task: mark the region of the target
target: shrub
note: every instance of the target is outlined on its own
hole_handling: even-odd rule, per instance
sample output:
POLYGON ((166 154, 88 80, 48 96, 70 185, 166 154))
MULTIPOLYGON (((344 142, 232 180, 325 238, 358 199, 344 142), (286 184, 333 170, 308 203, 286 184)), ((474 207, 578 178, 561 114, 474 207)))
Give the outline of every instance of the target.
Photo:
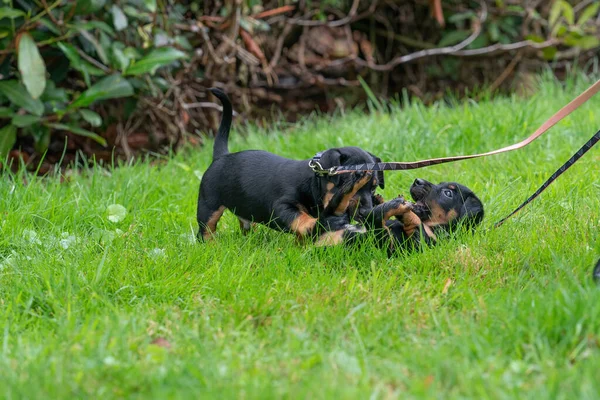
POLYGON ((579 61, 581 67, 597 68, 600 1, 552 0, 532 3, 524 0, 466 0, 392 1, 327 0, 300 2, 293 0, 245 0, 241 1, 111 0, 4 0, 0 16, 0 162, 12 150, 25 160, 33 154, 32 167, 47 150, 46 163, 77 160, 77 152, 100 159, 130 158, 139 150, 166 152, 176 149, 182 138, 216 127, 219 118, 205 95, 205 87, 221 81, 231 95, 237 110, 254 117, 269 117, 274 109, 291 119, 302 113, 356 105, 369 96, 393 95, 404 90, 429 102, 442 98, 449 90, 461 93, 487 84, 492 90, 528 86, 528 72, 550 67, 560 73, 579 61))
POLYGON ((13 0, 12 7, 0 8, 0 61, 0 116, 3 126, 0 130, 0 160, 4 159, 15 143, 17 136, 28 138, 32 141, 36 151, 42 153, 47 150, 52 132, 66 132, 66 136, 88 138, 102 146, 107 146, 107 139, 95 132, 106 129, 110 119, 127 118, 137 107, 136 101, 142 96, 165 89, 167 82, 156 73, 159 68, 167 66, 180 67, 179 60, 185 58, 191 47, 184 37, 175 35, 171 29, 175 21, 183 18, 178 7, 172 7, 167 14, 164 3, 151 0, 110 1, 106 0, 58 1, 49 4, 45 1, 13 0), (109 113, 96 110, 101 104, 114 106, 109 113))

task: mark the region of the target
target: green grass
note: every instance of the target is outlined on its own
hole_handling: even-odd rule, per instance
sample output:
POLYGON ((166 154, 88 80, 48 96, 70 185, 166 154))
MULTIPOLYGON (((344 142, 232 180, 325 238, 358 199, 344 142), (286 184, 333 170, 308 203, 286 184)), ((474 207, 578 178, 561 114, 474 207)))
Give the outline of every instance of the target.
MULTIPOLYGON (((198 175, 210 164, 210 147, 190 150, 157 167, 144 162, 107 171, 97 167, 72 176, 70 182, 60 183, 59 178, 5 177, 0 181, 0 398, 102 398, 125 397, 156 398, 535 398, 594 399, 600 397, 600 292, 591 281, 591 268, 600 254, 600 148, 595 148, 528 207, 499 229, 486 229, 518 205, 600 127, 600 100, 598 96, 538 141, 523 150, 487 158, 386 175, 385 198, 406 192, 416 176, 434 181, 455 180, 470 186, 483 200, 487 212, 483 228, 473 235, 458 236, 420 253, 387 258, 385 252, 368 245, 355 249, 300 246, 291 236, 260 227, 247 237, 241 236, 236 218, 227 212, 221 221, 216 241, 205 245, 194 243, 198 175), (128 213, 121 222, 110 222, 106 208, 112 204, 122 204, 128 213), (151 343, 163 337, 171 348, 151 343)), ((510 98, 424 107, 416 103, 388 113, 368 116, 355 111, 332 118, 313 119, 282 132, 246 128, 232 132, 232 149, 261 148, 294 158, 308 158, 321 149, 343 145, 358 145, 388 160, 409 160, 489 150, 521 140, 589 83, 569 81, 564 89, 553 83, 543 83, 538 94, 529 99, 510 98)))

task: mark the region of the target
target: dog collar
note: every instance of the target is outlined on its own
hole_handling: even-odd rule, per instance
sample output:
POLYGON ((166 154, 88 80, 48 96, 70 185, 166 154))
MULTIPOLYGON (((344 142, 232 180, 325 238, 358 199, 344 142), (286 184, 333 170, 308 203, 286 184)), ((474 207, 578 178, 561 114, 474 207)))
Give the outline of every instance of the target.
POLYGON ((309 160, 308 165, 314 173, 318 176, 326 176, 324 175, 330 176, 337 175, 336 167, 327 168, 323 168, 320 162, 322 156, 325 151, 321 151, 316 154, 309 160))

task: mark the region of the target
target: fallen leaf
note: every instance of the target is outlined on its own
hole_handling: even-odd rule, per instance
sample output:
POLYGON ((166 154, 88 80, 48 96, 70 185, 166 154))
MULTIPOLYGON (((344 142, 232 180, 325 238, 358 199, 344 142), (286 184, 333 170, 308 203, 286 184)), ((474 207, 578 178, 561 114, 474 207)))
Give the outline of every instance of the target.
POLYGON ((451 278, 447 278, 446 282, 442 291, 442 294, 446 295, 448 291, 450 286, 451 286, 453 282, 451 278))
POLYGON ((116 223, 122 221, 125 217, 127 213, 127 211, 124 206, 123 206, 119 204, 112 204, 107 207, 108 218, 111 222, 115 222, 116 223))
POLYGON ((165 339, 166 338, 158 337, 151 342, 152 345, 154 345, 168 349, 172 348, 170 342, 165 339))

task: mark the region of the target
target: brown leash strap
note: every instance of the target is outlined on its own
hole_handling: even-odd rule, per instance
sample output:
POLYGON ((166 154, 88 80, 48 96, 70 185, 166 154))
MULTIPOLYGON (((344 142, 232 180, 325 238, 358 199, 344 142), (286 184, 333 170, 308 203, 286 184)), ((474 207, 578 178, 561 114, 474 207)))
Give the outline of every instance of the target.
POLYGON ((439 164, 488 156, 515 150, 526 146, 535 140, 546 132, 557 123, 573 112, 600 91, 600 80, 599 80, 561 109, 540 126, 533 134, 521 142, 505 147, 485 153, 432 159, 409 162, 392 162, 370 163, 340 166, 324 169, 319 163, 321 152, 310 160, 309 165, 315 173, 322 175, 334 175, 359 171, 364 171, 405 170, 416 169, 439 164))

